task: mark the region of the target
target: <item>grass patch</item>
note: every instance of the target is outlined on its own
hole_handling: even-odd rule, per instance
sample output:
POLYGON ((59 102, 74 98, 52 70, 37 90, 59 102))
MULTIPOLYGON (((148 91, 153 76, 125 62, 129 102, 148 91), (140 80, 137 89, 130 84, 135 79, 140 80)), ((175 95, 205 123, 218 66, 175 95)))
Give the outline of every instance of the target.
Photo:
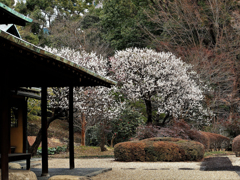
POLYGON ((209 157, 215 156, 228 155, 234 155, 234 152, 230 151, 213 151, 209 152, 205 152, 204 157, 204 158, 209 157))
POLYGON ((98 156, 78 156, 80 157, 76 156, 75 158, 114 158, 114 155, 100 155, 98 156))
MULTIPOLYGON (((107 151, 101 152, 100 147, 92 146, 75 146, 74 149, 74 157, 77 158, 113 158, 114 156, 114 148, 109 148, 109 150, 107 151)), ((54 158, 68 158, 69 156, 69 152, 62 152, 59 154, 50 155, 49 157, 54 158)))
POLYGON ((79 156, 93 156, 108 155, 115 155, 113 154, 114 152, 114 148, 109 148, 109 150, 107 151, 101 152, 100 147, 92 146, 75 146, 75 154, 79 156))

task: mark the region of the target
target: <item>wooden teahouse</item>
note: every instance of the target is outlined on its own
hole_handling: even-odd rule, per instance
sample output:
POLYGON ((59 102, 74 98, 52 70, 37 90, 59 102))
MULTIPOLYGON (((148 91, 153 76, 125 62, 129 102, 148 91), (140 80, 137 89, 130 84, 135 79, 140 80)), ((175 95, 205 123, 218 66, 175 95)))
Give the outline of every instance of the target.
MULTIPOLYGON (((26 97, 40 98, 35 92, 28 89, 30 87, 41 87, 41 103, 42 141, 42 176, 48 176, 48 158, 47 135, 47 87, 69 87, 69 140, 70 144, 69 148, 70 158, 70 169, 74 169, 73 114, 73 88, 81 86, 104 86, 109 87, 116 84, 116 82, 105 78, 86 69, 66 59, 55 55, 29 43, 10 33, 0 29, 0 51, 1 55, 0 76, 1 81, 0 92, 0 148, 1 180, 8 180, 8 175, 9 171, 8 162, 11 161, 21 159, 26 159, 28 170, 30 167, 30 161, 31 155, 26 152, 26 133, 25 133, 27 121, 26 108, 27 108, 26 97), (19 141, 16 148, 15 153, 11 153, 11 146, 16 146, 14 142, 14 136, 19 134, 19 141), (15 120, 19 128, 17 131, 11 130, 11 119, 12 120, 12 127, 15 120)), ((33 21, 31 19, 22 15, 1 3, 0 4, 0 25, 7 25, 11 24, 23 26, 33 21)))

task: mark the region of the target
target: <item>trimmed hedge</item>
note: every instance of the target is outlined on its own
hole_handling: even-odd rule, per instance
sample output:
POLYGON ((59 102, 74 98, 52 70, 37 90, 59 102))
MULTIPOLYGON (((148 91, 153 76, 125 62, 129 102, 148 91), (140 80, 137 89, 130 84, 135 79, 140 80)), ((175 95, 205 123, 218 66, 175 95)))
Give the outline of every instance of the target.
MULTIPOLYGON (((204 132, 200 131, 200 134, 205 137, 206 140, 201 142, 203 145, 204 143, 205 149, 206 151, 211 150, 218 151, 216 150, 227 149, 229 146, 230 142, 230 138, 223 136, 222 135, 208 132, 204 132)), ((193 139, 193 140, 197 141, 199 140, 195 139, 197 140, 193 139)))
POLYGON ((114 146, 114 156, 116 160, 121 161, 176 161, 197 161, 201 160, 204 156, 204 147, 201 143, 189 140, 185 140, 177 138, 163 137, 154 137, 156 138, 151 138, 138 141, 134 141, 119 143, 114 146))
POLYGON ((205 151, 208 151, 210 148, 210 140, 208 136, 205 132, 197 131, 194 133, 192 133, 190 137, 192 141, 193 140, 199 142, 203 144, 205 148, 205 151))
POLYGON ((236 136, 233 140, 232 146, 232 150, 238 158, 240 154, 240 135, 236 136))

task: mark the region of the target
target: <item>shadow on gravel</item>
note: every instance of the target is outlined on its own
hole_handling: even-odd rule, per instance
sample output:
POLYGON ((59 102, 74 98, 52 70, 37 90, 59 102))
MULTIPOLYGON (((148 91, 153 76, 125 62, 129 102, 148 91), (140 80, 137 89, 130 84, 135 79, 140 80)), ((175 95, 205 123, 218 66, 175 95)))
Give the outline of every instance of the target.
POLYGON ((240 166, 233 166, 232 163, 228 157, 211 157, 209 158, 205 158, 203 162, 201 163, 200 170, 205 171, 240 171, 240 166))

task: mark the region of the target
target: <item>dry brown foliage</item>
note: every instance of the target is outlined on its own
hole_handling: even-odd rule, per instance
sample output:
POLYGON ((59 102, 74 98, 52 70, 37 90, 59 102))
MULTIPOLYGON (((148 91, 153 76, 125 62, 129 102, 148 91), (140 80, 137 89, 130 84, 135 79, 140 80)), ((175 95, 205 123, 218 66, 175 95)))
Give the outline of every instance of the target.
POLYGON ((180 121, 174 121, 172 125, 166 128, 155 127, 153 126, 148 126, 146 127, 147 131, 140 131, 146 134, 140 134, 146 138, 157 137, 167 137, 184 139, 189 140, 193 140, 199 142, 203 144, 205 148, 205 151, 215 150, 215 151, 219 150, 228 149, 228 148, 230 144, 230 139, 227 137, 223 136, 219 134, 207 132, 199 131, 195 129, 192 129, 190 125, 188 124, 183 120, 178 120, 180 121))
MULTIPOLYGON (((201 132, 201 134, 207 138, 207 142, 206 140, 207 145, 209 145, 209 148, 205 150, 212 150, 216 151, 226 149, 228 148, 230 143, 230 139, 229 138, 218 134, 207 132, 201 132)), ((205 146, 206 148, 206 145, 205 146)))

